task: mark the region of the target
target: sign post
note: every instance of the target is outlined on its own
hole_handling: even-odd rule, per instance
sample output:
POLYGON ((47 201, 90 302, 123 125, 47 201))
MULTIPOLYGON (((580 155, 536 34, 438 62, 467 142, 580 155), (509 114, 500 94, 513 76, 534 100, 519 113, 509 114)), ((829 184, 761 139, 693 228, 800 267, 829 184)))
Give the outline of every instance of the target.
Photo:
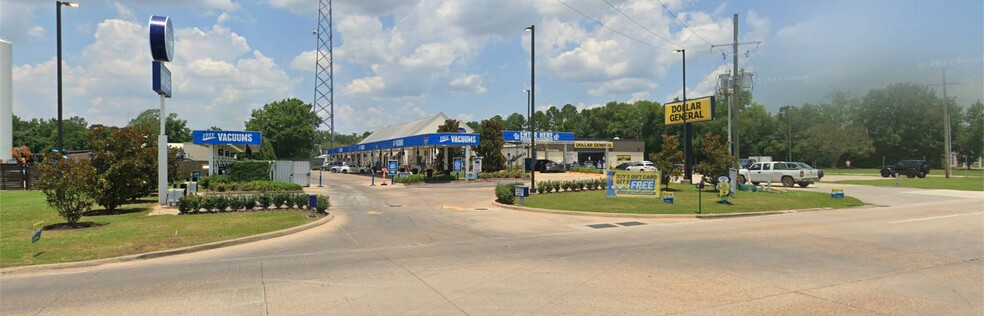
POLYGON ((516 197, 520 197, 520 201, 522 206, 525 206, 525 197, 529 197, 529 187, 525 186, 515 186, 514 189, 514 193, 516 197))
POLYGON ((461 172, 463 168, 463 162, 461 158, 456 156, 453 160, 453 172, 455 172, 455 178, 457 181, 458 177, 458 176, 461 172))
POLYGON ((684 95, 684 102, 678 102, 668 103, 664 105, 664 125, 685 124, 684 147, 684 179, 688 181, 692 181, 693 162, 692 146, 691 141, 690 124, 696 122, 710 121, 714 119, 714 114, 715 100, 713 96, 706 96, 687 100, 684 95))
POLYGON ((160 128, 158 139, 158 194, 159 204, 166 205, 167 175, 167 138, 165 126, 166 119, 165 98, 171 98, 171 75, 164 63, 173 61, 173 50, 174 44, 172 23, 170 18, 165 16, 151 16, 149 23, 149 43, 153 61, 152 65, 153 89, 160 97, 160 110, 159 114, 160 128))

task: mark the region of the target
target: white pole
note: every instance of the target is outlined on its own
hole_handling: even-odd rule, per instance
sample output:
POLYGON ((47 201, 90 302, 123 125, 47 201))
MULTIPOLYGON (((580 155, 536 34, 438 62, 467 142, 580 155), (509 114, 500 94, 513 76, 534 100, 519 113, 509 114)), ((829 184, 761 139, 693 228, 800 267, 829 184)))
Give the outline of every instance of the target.
POLYGON ((12 139, 12 44, 6 41, 0 39, 0 162, 5 162, 13 158, 11 150, 13 146, 12 139))
POLYGON ((166 205, 167 181, 167 137, 165 127, 166 116, 165 109, 165 96, 160 93, 160 132, 158 138, 158 184, 159 204, 166 205))

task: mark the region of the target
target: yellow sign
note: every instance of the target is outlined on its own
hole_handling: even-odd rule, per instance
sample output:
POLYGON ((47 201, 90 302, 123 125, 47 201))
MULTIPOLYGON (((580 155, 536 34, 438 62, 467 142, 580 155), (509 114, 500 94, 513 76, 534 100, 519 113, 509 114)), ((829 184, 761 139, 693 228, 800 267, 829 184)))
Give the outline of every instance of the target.
POLYGON ((613 142, 594 142, 580 141, 574 143, 574 148, 613 148, 613 142))
POLYGON ((611 197, 628 196, 638 196, 660 198, 660 192, 661 178, 659 172, 638 172, 618 170, 608 171, 608 192, 607 196, 611 197))
POLYGON ((689 100, 688 99, 685 107, 682 102, 669 103, 664 105, 665 125, 672 125, 677 124, 710 121, 714 119, 714 106, 715 104, 713 95, 689 100))
POLYGON ((630 161, 632 160, 631 155, 617 155, 617 160, 620 161, 630 161))

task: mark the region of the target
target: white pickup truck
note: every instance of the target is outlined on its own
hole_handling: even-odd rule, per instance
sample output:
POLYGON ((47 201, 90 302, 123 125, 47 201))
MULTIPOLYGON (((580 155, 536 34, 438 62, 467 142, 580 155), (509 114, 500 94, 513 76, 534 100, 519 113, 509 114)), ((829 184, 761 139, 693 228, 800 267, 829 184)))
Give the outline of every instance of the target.
POLYGON ((817 170, 800 168, 798 164, 779 161, 775 162, 761 162, 752 164, 748 169, 742 169, 739 171, 738 182, 743 183, 750 182, 755 185, 764 182, 780 182, 786 187, 791 187, 797 184, 801 187, 807 187, 811 184, 819 181, 817 170))

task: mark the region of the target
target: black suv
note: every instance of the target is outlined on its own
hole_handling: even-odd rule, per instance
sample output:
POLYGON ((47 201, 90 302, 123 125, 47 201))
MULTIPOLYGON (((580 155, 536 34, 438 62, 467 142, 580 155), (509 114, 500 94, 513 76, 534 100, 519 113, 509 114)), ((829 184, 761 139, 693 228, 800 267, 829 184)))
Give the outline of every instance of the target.
POLYGON ((918 176, 920 178, 925 178, 928 173, 929 173, 930 169, 929 165, 923 160, 902 160, 894 165, 890 165, 883 168, 880 171, 881 176, 886 178, 895 176, 897 174, 903 174, 910 178, 914 178, 918 176))

